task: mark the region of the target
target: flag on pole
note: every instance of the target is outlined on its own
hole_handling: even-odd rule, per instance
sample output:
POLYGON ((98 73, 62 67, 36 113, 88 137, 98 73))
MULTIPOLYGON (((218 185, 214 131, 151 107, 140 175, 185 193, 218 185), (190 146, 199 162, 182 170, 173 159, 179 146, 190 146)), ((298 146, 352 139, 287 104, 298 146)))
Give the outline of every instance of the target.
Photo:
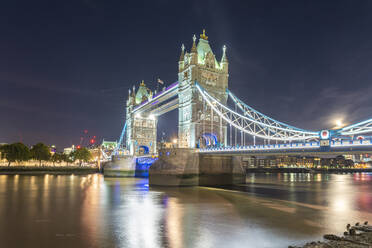
POLYGON ((163 84, 164 84, 164 80, 163 82, 159 77, 158 79, 158 83, 163 84))

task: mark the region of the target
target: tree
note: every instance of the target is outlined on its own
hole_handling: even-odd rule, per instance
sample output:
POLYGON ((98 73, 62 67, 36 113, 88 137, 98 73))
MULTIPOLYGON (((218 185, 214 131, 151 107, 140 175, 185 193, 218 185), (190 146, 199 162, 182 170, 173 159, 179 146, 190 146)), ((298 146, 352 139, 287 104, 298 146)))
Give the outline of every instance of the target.
POLYGON ((0 159, 6 159, 5 154, 5 146, 7 145, 0 145, 0 159))
POLYGON ((39 161, 41 167, 41 162, 44 161, 49 161, 51 157, 51 155, 49 147, 42 143, 38 143, 31 148, 31 152, 32 158, 39 161))
POLYGON ((83 147, 78 149, 73 152, 73 156, 75 160, 79 160, 80 167, 81 166, 83 161, 86 162, 87 162, 91 159, 91 155, 92 156, 90 152, 87 148, 83 147))
POLYGON ((51 161, 53 162, 53 167, 55 164, 55 162, 59 163, 63 161, 63 154, 55 152, 51 157, 51 161))
POLYGON ((4 158, 8 161, 8 165, 9 167, 12 162, 16 162, 26 161, 30 159, 30 152, 29 148, 22 143, 12 143, 14 144, 9 144, 1 146, 1 152, 2 158, 4 158))
POLYGON ((66 162, 68 167, 68 164, 74 162, 73 158, 72 154, 73 156, 73 153, 68 154, 62 153, 61 156, 62 161, 66 162))

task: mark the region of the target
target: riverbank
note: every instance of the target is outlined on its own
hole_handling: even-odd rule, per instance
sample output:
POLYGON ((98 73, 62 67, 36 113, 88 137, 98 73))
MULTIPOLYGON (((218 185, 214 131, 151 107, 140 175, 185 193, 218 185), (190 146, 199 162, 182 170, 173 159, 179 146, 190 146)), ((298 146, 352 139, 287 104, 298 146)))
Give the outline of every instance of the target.
POLYGON ((355 248, 368 247, 372 247, 372 226, 368 225, 367 221, 363 226, 358 223, 354 226, 347 226, 343 236, 340 236, 329 234, 324 235, 324 239, 327 240, 323 242, 317 241, 319 242, 312 242, 308 243, 301 247, 294 246, 290 246, 287 248, 323 248, 334 247, 355 248))
POLYGON ((59 175, 82 174, 88 174, 99 173, 99 168, 89 167, 67 166, 60 166, 56 167, 48 166, 0 166, 0 175, 19 174, 33 175, 38 174, 54 174, 59 175))
POLYGON ((246 172, 249 173, 330 173, 334 174, 351 173, 353 173, 372 172, 372 168, 365 169, 351 168, 336 169, 332 168, 331 169, 309 168, 246 168, 246 172))

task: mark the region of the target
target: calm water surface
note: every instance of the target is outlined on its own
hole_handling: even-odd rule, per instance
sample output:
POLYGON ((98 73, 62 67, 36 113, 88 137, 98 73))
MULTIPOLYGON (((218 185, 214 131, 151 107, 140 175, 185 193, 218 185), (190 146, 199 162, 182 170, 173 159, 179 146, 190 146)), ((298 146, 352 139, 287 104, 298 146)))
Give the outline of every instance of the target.
POLYGON ((284 247, 295 244, 301 244, 312 239, 319 240, 324 233, 342 233, 347 223, 367 220, 372 221, 372 174, 323 175, 319 174, 251 174, 247 176, 247 184, 229 188, 216 189, 203 187, 181 188, 148 188, 148 179, 107 179, 98 174, 82 176, 62 176, 46 175, 38 176, 0 175, 0 247, 13 248, 74 247, 193 247, 284 247))

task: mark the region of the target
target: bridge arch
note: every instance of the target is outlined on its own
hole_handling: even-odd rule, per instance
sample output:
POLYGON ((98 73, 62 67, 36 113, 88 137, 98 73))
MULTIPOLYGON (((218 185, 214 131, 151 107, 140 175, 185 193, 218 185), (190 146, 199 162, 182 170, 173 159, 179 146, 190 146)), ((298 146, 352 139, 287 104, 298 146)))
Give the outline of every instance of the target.
POLYGON ((149 153, 150 150, 148 146, 142 145, 138 147, 139 153, 139 154, 144 155, 150 154, 149 153))
POLYGON ((199 140, 199 142, 198 146, 200 147, 204 146, 207 147, 211 147, 215 146, 219 144, 218 139, 216 134, 212 133, 204 133, 199 140))

